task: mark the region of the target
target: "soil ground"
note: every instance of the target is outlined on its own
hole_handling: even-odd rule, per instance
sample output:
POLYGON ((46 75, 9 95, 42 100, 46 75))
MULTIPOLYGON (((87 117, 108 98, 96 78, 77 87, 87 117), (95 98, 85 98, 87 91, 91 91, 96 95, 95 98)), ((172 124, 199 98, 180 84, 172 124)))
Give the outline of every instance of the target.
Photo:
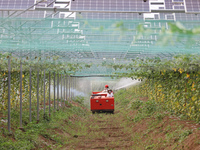
MULTIPOLYGON (((63 146, 63 149, 86 150, 99 150, 103 149, 114 150, 142 150, 148 149, 157 150, 155 149, 164 150, 180 149, 187 150, 200 150, 200 125, 195 123, 191 121, 183 121, 176 117, 172 116, 166 116, 158 121, 152 117, 144 119, 141 121, 136 123, 132 121, 137 111, 135 110, 130 110, 116 107, 114 114, 108 114, 104 113, 92 114, 84 119, 81 119, 82 129, 85 132, 77 130, 77 135, 73 135, 69 136, 67 145, 63 146)), ((144 101, 148 100, 145 98, 139 98, 144 101)))
POLYGON ((85 122, 83 125, 87 127, 87 130, 88 134, 86 135, 74 135, 74 139, 72 143, 71 144, 66 146, 64 149, 127 149, 133 145, 133 143, 131 139, 131 132, 128 132, 124 125, 124 116, 123 118, 119 111, 114 113, 116 114, 109 114, 103 113, 91 115, 85 122))
MULTIPOLYGON (((56 140, 48 137, 40 136, 41 145, 38 149, 47 149, 80 150, 99 150, 103 149, 108 150, 200 150, 200 125, 192 121, 182 120, 176 116, 168 115, 161 116, 160 119, 156 118, 155 115, 146 118, 136 122, 134 120, 138 111, 130 108, 131 102, 126 105, 125 107, 121 107, 121 103, 116 103, 115 112, 114 114, 106 113, 97 113, 93 114, 86 108, 82 106, 75 102, 72 102, 71 104, 87 112, 83 117, 74 114, 64 121, 63 127, 49 129, 49 133, 61 137, 63 142, 59 145, 56 140)), ((138 98, 146 103, 149 98, 143 97, 138 98)), ((1 120, 3 116, 1 114, 0 116, 1 120)))

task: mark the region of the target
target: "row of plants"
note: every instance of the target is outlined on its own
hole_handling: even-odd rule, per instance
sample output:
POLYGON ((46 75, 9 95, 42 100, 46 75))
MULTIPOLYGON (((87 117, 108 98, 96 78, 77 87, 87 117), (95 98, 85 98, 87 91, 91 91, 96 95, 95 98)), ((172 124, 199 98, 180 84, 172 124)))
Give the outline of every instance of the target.
MULTIPOLYGON (((74 135, 78 134, 77 130, 75 129, 80 128, 81 128, 81 126, 74 129, 74 126, 78 126, 80 124, 77 124, 76 119, 77 121, 77 116, 82 117, 89 113, 88 112, 80 107, 75 106, 70 103, 67 100, 66 103, 67 109, 62 109, 62 111, 59 111, 53 112, 53 108, 51 108, 52 113, 51 117, 47 117, 43 120, 43 112, 40 111, 40 123, 35 120, 31 122, 29 122, 29 111, 25 109, 24 108, 23 129, 18 128, 19 112, 20 111, 12 111, 12 115, 11 113, 12 119, 12 134, 9 133, 6 128, 4 128, 7 124, 5 121, 0 124, 3 128, 0 128, 0 149, 2 150, 6 150, 8 149, 13 150, 20 149, 18 150, 31 149, 59 149, 65 145, 70 143, 69 138, 73 138, 74 135)), ((84 98, 82 97, 77 97, 72 100, 77 101, 78 101, 80 105, 83 105, 84 98)), ((32 115, 35 116, 35 114, 32 115)))
MULTIPOLYGON (((117 109, 121 111, 119 112, 125 116, 126 116, 127 120, 122 121, 130 127, 131 125, 131 131, 128 132, 133 134, 134 148, 137 149, 183 149, 189 135, 191 134, 195 135, 196 131, 188 127, 186 122, 172 119, 170 119, 173 115, 168 112, 168 108, 158 102, 153 99, 148 99, 148 93, 142 89, 144 89, 144 83, 140 86, 133 86, 129 88, 120 90, 115 93, 115 102, 117 105, 117 109)), ((189 139, 190 143, 199 144, 197 136, 194 140, 189 139)), ((191 149, 189 146, 185 149, 191 149)))
MULTIPOLYGON (((56 110, 64 104, 64 89, 65 91, 65 99, 69 100, 72 96, 69 97, 69 82, 73 82, 69 76, 74 74, 77 71, 79 71, 84 68, 91 67, 86 64, 75 63, 75 64, 72 63, 59 61, 59 57, 55 56, 52 58, 48 58, 43 60, 39 57, 40 58, 36 57, 32 59, 28 57, 22 59, 15 57, 9 53, 0 53, 0 60, 1 64, 0 69, 0 116, 3 122, 7 122, 8 104, 8 59, 10 59, 11 71, 10 99, 11 105, 11 120, 13 123, 13 112, 17 112, 20 114, 19 109, 20 111, 20 104, 21 92, 22 94, 22 117, 23 123, 27 124, 26 116, 29 116, 29 113, 25 114, 26 110, 29 110, 30 101, 30 94, 31 96, 31 106, 32 120, 37 120, 37 114, 38 108, 39 110, 40 116, 44 116, 44 115, 49 113, 48 107, 49 103, 49 98, 50 100, 51 112, 56 109, 56 110), (60 96, 57 100, 57 80, 59 77, 59 87, 62 83, 62 87, 64 86, 64 78, 65 80, 65 86, 66 88, 62 88, 62 95, 63 95, 62 100, 60 96), (20 92, 20 63, 22 66, 22 91, 20 92), (55 76, 55 103, 54 100, 54 74, 55 76), (51 89, 50 94, 50 98, 49 95, 49 85, 51 89), (37 98, 39 98, 39 108, 38 107, 37 98), (45 99, 46 103, 44 105, 44 93, 45 95, 45 99), (30 76, 30 67, 31 69, 31 79, 30 76), (45 113, 44 110, 45 105, 46 106, 45 113), (50 76, 50 83, 49 80, 49 74, 50 76), (30 85, 31 87, 31 94, 30 91, 30 85), (60 80, 62 75, 62 81, 60 80)), ((19 121, 13 124, 19 127, 19 121)), ((59 95, 61 95, 61 88, 59 88, 59 95)))
POLYGON ((179 55, 179 56, 175 56, 171 59, 167 60, 168 59, 162 60, 159 58, 149 59, 151 58, 133 60, 133 62, 129 64, 124 65, 112 64, 108 64, 109 67, 113 67, 115 69, 126 68, 128 72, 119 74, 121 76, 126 77, 130 77, 134 79, 141 79, 144 83, 132 91, 136 93, 141 93, 147 95, 150 100, 154 100, 162 105, 172 112, 181 116, 182 117, 200 122, 200 90, 200 55, 179 55))

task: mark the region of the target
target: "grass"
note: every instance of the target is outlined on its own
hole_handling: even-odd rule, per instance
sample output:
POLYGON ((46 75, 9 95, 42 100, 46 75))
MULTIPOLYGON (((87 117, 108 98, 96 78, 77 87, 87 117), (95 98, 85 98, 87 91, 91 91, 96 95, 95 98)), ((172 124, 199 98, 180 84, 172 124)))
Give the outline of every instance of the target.
MULTIPOLYGON (((147 129, 144 131, 137 131, 132 138, 132 141, 133 139, 135 145, 134 149, 162 149, 168 146, 173 145, 172 147, 175 149, 179 149, 179 147, 184 140, 191 134, 194 132, 190 129, 187 129, 183 128, 183 126, 179 124, 175 126, 171 127, 171 125, 167 125, 165 128, 165 124, 163 121, 165 117, 169 116, 168 110, 158 103, 157 104, 154 100, 142 101, 139 99, 140 95, 136 95, 132 93, 133 89, 130 88, 130 89, 122 91, 118 92, 120 93, 115 94, 116 98, 115 100, 121 105, 121 109, 122 113, 126 116, 129 126, 132 122, 134 129, 134 124, 142 124, 147 120, 148 120, 147 124, 147 129), (127 111, 136 111, 136 113, 132 116, 128 115, 127 111), (161 138, 163 139, 156 139, 155 136, 160 134, 160 135, 164 135, 166 136, 161 138)), ((124 125, 125 127, 126 125, 127 121, 124 125)), ((127 132, 131 132, 129 128, 129 131, 127 132)))
MULTIPOLYGON (((82 125, 80 120, 78 120, 80 117, 84 117, 88 112, 85 110, 79 107, 72 106, 72 105, 66 102, 69 107, 67 107, 64 109, 55 112, 54 113, 52 108, 51 113, 52 111, 51 117, 43 118, 43 113, 44 112, 40 111, 40 119, 39 123, 35 122, 36 118, 34 117, 35 113, 32 113, 33 117, 33 121, 29 123, 29 112, 27 109, 23 109, 23 130, 19 129, 19 111, 12 111, 11 114, 11 121, 12 133, 10 136, 7 130, 7 125, 6 123, 2 123, 3 126, 0 131, 0 149, 3 150, 11 149, 15 150, 16 149, 20 150, 29 149, 50 149, 59 148, 63 146, 65 144, 70 141, 67 140, 67 136, 63 136, 65 135, 61 133, 68 131, 69 135, 69 136, 73 136, 75 134, 81 135, 84 131, 86 135, 86 131, 82 125), (75 130, 78 128, 82 131, 79 133, 80 131, 75 130), (74 130, 71 130, 73 126, 74 130), (79 118, 76 118, 77 115, 79 118), (69 119, 72 118, 74 119, 69 119)), ((80 103, 84 101, 79 97, 77 101, 80 103)), ((48 106, 47 109, 48 111, 48 106)))
POLYGON ((138 99, 137 99, 133 101, 131 105, 132 110, 133 109, 137 109, 136 110, 140 108, 143 104, 143 101, 142 101, 138 99))
MULTIPOLYGON (((84 99, 80 97, 74 98, 75 105, 67 104, 70 106, 65 109, 61 109, 53 113, 50 118, 42 118, 43 112, 39 115, 41 116, 39 124, 34 121, 29 123, 28 116, 28 110, 25 119, 27 123, 23 123, 24 130, 18 129, 19 116, 17 111, 12 113, 13 121, 17 125, 12 125, 13 134, 9 136, 6 128, 1 128, 0 137, 0 149, 68 149, 81 149, 96 148, 113 149, 118 148, 125 149, 124 146, 129 142, 133 145, 126 148, 139 149, 137 150, 144 149, 151 150, 164 149, 168 147, 175 149, 179 149, 181 144, 193 131, 190 129, 170 121, 166 122, 166 118, 169 114, 167 110, 153 100, 144 101, 140 100, 140 95, 133 94, 133 91, 130 87, 130 89, 118 91, 115 95, 115 109, 117 113, 113 114, 109 114, 101 113, 92 115, 91 112, 87 111, 84 106, 84 99), (126 140, 123 140, 123 135, 126 140), (105 143, 108 145, 101 145, 105 143), (171 123, 174 123, 172 127, 171 123)), ((198 143, 198 136, 196 139, 196 143, 198 143)), ((6 123, 2 125, 6 127, 6 123)))

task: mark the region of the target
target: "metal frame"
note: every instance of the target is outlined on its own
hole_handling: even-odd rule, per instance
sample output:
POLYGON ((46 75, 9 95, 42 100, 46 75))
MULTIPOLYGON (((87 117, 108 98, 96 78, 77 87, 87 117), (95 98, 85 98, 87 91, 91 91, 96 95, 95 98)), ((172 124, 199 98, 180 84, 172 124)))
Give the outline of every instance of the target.
MULTIPOLYGON (((13 55, 24 58, 32 54, 32 58, 39 57, 50 56, 48 57, 59 56, 59 61, 73 63, 78 60, 81 63, 85 63, 94 62, 94 64, 100 64, 104 62, 104 57, 108 61, 112 62, 111 59, 115 58, 117 63, 121 63, 121 60, 125 59, 130 61, 137 57, 143 58, 149 56, 169 57, 174 55, 178 52, 175 49, 173 52, 171 47, 165 48, 164 51, 158 52, 161 47, 155 47, 161 28, 162 24, 165 24, 165 28, 168 29, 168 22, 172 22, 176 20, 123 20, 123 27, 129 31, 122 36, 122 40, 116 40, 120 38, 122 32, 116 32, 116 28, 113 27, 113 20, 96 20, 88 21, 88 24, 85 24, 85 20, 75 20, 75 18, 69 18, 70 15, 78 11, 71 11, 68 7, 64 8, 48 7, 57 2, 53 0, 45 7, 37 7, 37 4, 44 2, 41 0, 32 6, 24 10, 11 10, 15 12, 8 15, 7 18, 2 18, 2 22, 0 25, 0 35, 1 33, 0 41, 8 41, 0 43, 3 52, 9 52, 13 55), (50 18, 33 18, 35 19, 27 18, 15 18, 22 14, 31 11, 43 11, 52 12, 51 16, 54 14, 61 12, 70 12, 68 16, 64 19, 50 18), (157 38, 153 39, 137 39, 139 33, 135 28, 139 25, 148 23, 150 25, 147 29, 151 29, 152 32, 156 31, 157 33, 152 33, 149 37, 156 36, 157 38), (105 31, 100 32, 95 28, 105 26, 105 31), (159 28, 153 23, 156 22, 160 24, 159 28), (18 46, 14 48, 10 48, 13 44, 18 46), (101 39, 95 38, 96 37, 101 37, 101 39), (34 6, 35 10, 31 10, 34 6)), ((94 75, 101 75, 105 69, 103 67, 97 70, 96 66, 89 69, 86 68, 83 72, 91 73, 94 75)), ((136 13, 142 15, 147 12, 143 12, 109 11, 89 11, 85 10, 80 12, 96 13, 100 12, 105 13, 136 13)), ((181 13, 186 14, 185 10, 175 10, 165 9, 163 10, 151 10, 151 13, 159 12, 160 13, 181 13)), ((192 22, 188 21, 183 23, 189 26, 192 24, 198 24, 200 21, 198 20, 192 22)), ((184 41, 176 45, 174 49, 182 48, 184 41)), ((192 47, 197 47, 189 50, 196 52, 199 45, 197 44, 192 47)), ((64 2, 60 2, 62 3, 70 4, 70 1, 64 2)), ((9 10, 0 10, 1 11, 11 12, 9 10)), ((198 14, 200 12, 193 12, 194 14, 198 14)), ((148 35, 142 35, 143 38, 148 35)), ((110 71, 107 75, 111 75, 110 71)), ((117 22, 121 20, 116 20, 117 22)))

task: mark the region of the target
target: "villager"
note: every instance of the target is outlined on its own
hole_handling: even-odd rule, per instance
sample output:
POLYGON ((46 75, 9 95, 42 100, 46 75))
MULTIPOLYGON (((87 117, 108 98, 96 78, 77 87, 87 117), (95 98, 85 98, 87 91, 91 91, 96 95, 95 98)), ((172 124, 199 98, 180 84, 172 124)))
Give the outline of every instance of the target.
POLYGON ((101 92, 104 93, 108 93, 109 87, 108 85, 105 85, 105 87, 103 91, 101 92))
POLYGON ((113 97, 113 93, 111 89, 109 89, 108 92, 107 97, 113 97))

